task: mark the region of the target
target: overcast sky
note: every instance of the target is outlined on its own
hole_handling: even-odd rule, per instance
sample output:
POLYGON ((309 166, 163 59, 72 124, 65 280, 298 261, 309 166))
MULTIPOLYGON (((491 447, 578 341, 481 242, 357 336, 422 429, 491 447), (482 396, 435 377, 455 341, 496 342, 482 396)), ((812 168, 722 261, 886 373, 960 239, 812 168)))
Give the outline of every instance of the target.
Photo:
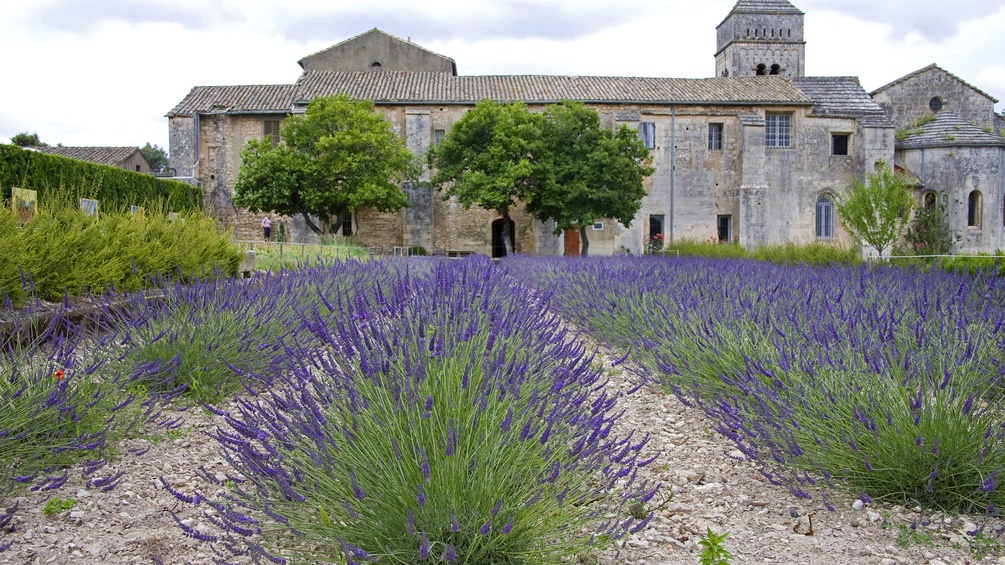
MULTIPOLYGON (((451 0, 0 0, 0 143, 19 132, 35 132, 48 144, 138 146, 150 142, 168 149, 167 112, 196 85, 259 84, 292 84, 300 74, 296 60, 375 27, 455 59, 459 74, 527 74, 704 77, 714 76, 715 30, 736 0, 481 0, 477 2, 451 0)), ((934 62, 1000 100, 1005 98, 1005 0, 793 0, 805 14, 807 75, 857 76, 869 91, 934 62)))

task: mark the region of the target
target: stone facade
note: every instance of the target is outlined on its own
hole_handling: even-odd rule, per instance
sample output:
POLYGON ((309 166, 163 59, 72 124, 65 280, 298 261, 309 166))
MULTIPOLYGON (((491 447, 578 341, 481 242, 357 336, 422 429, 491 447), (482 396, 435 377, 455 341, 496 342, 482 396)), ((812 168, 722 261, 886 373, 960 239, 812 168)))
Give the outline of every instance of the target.
POLYGON ((933 115, 939 111, 951 112, 979 128, 994 129, 996 124, 994 106, 997 100, 952 74, 933 64, 905 76, 872 92, 872 97, 889 115, 898 129, 911 128, 920 117, 933 115))
MULTIPOLYGON (((740 0, 717 30, 716 79, 533 76, 469 77, 455 75, 453 60, 374 29, 300 61, 305 70, 295 85, 195 88, 169 115, 173 166, 204 188, 207 211, 234 228, 236 238, 261 238, 260 216, 237 209, 230 201, 244 143, 269 133, 266 123, 300 111, 312 97, 339 93, 373 100, 412 153, 422 155, 479 100, 524 101, 533 111, 564 99, 580 99, 597 110, 605 127, 629 127, 650 141, 654 172, 646 181, 642 207, 629 227, 605 219, 586 229, 591 254, 643 253, 655 234, 662 234, 669 246, 677 239, 705 240, 730 239, 748 247, 785 242, 853 244, 834 216, 833 205, 853 180, 861 180, 881 162, 896 162, 920 178, 949 185, 972 182, 927 171, 919 176, 914 153, 903 155, 895 144, 895 123, 911 115, 929 85, 939 83, 945 102, 992 121, 994 100, 941 81, 948 72, 916 73, 873 94, 866 93, 855 77, 804 77, 803 13, 784 0, 740 0), (382 70, 402 71, 376 73, 368 67, 378 52, 382 70), (766 76, 756 76, 763 62, 766 76)), ((412 206, 394 214, 359 209, 352 220, 352 233, 361 244, 384 249, 420 246, 433 253, 490 255, 497 250, 501 218, 496 211, 462 207, 456 200, 446 200, 429 186, 427 170, 418 182, 404 187, 412 206)), ((516 252, 557 256, 564 250, 564 237, 518 208, 511 212, 516 252)), ((984 165, 993 155, 974 149, 973 163, 984 200, 985 226, 1002 225, 1002 197, 1000 165, 984 165)), ((1000 229, 967 236, 961 250, 1002 246, 1000 229)), ((299 218, 279 218, 288 222, 294 242, 314 238, 299 218)))

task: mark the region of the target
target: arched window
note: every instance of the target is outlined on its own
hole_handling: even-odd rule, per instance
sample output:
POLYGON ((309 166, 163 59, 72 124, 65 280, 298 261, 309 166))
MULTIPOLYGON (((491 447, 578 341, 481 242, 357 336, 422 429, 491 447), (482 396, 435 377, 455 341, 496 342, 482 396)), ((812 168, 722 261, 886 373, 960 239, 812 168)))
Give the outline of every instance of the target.
POLYGON ((937 204, 937 196, 935 192, 929 191, 924 194, 923 199, 923 204, 924 208, 929 209, 934 208, 937 204))
POLYGON ((824 194, 819 197, 816 203, 816 237, 819 239, 832 239, 834 236, 834 208, 833 203, 828 195, 824 194))
POLYGON ((757 65, 756 70, 756 75, 761 76, 766 74, 766 68, 767 70, 766 64, 762 63, 757 65))
POLYGON ((770 75, 778 75, 780 70, 780 65, 776 63, 777 64, 773 64, 770 68, 770 75))
POLYGON ((370 71, 373 72, 381 72, 382 70, 382 64, 378 61, 374 61, 370 66, 370 71))
POLYGON ((981 219, 982 197, 980 191, 974 190, 969 194, 968 203, 968 221, 967 223, 968 227, 981 227, 981 219))

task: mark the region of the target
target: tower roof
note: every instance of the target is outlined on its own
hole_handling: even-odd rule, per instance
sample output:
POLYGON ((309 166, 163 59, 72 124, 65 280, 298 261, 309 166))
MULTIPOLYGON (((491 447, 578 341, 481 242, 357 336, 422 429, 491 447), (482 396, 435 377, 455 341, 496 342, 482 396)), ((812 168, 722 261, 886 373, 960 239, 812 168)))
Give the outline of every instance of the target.
POLYGON ((787 0, 739 0, 730 13, 768 13, 779 14, 777 13, 804 14, 787 0))

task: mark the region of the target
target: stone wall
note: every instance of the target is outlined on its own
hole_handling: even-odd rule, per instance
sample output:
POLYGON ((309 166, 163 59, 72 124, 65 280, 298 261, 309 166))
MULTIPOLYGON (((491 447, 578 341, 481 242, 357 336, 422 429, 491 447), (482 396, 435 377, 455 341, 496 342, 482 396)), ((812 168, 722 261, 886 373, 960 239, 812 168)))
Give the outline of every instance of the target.
POLYGON ((918 174, 926 190, 934 190, 946 205, 950 227, 962 238, 954 248, 954 252, 971 253, 1005 248, 1005 153, 1005 148, 995 147, 946 147, 904 150, 898 151, 898 164, 918 174), (974 190, 980 191, 981 197, 980 225, 976 227, 967 226, 969 195, 974 190))
POLYGON ((930 103, 933 98, 940 98, 943 109, 953 113, 980 128, 987 128, 990 132, 994 127, 994 100, 979 92, 958 78, 939 68, 934 67, 903 80, 874 93, 873 98, 888 114, 898 129, 910 128, 920 116, 933 114, 930 103))
POLYGON ((373 30, 358 37, 301 59, 300 63, 305 71, 365 72, 371 70, 371 65, 378 62, 383 71, 437 72, 453 72, 453 61, 446 57, 439 55, 406 41, 399 39, 377 30, 373 30))

